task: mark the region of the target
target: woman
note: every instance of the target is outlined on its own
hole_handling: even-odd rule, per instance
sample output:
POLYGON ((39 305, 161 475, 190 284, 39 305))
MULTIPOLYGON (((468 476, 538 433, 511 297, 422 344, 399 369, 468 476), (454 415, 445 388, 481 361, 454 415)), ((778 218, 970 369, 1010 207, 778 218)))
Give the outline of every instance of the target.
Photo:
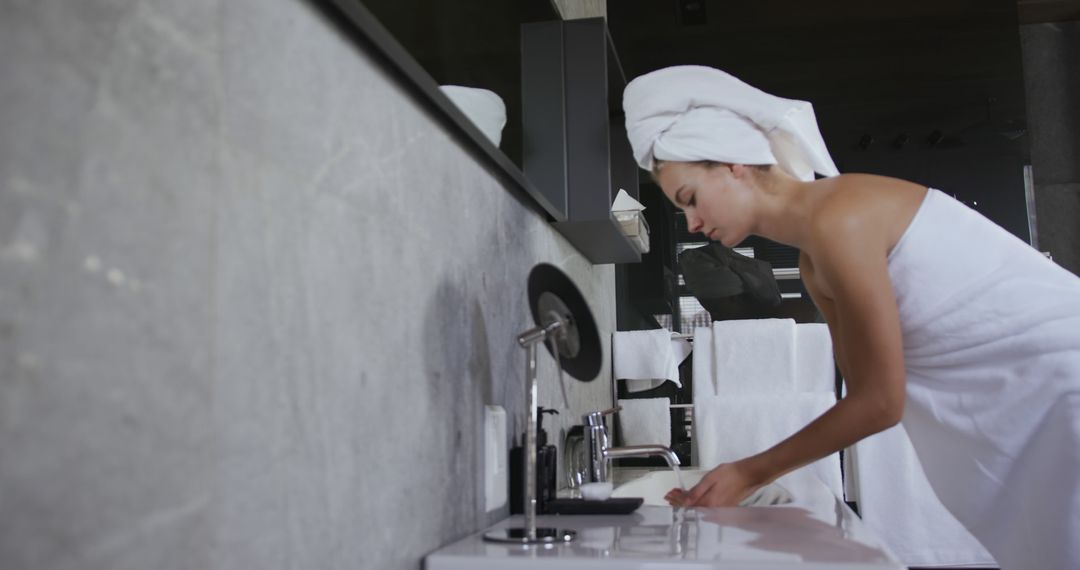
POLYGON ((680 506, 730 506, 778 477, 903 421, 929 480, 942 503, 978 538, 1004 569, 1080 567, 1080 280, 1001 228, 940 191, 898 179, 860 174, 838 175, 818 130, 811 105, 766 94, 717 69, 684 65, 650 73, 631 82, 624 95, 628 133, 638 164, 651 171, 666 196, 686 213, 689 229, 732 247, 752 233, 800 249, 800 271, 808 291, 828 322, 837 362, 847 385, 847 396, 799 432, 758 455, 716 467, 688 493, 673 489, 667 500, 680 506))

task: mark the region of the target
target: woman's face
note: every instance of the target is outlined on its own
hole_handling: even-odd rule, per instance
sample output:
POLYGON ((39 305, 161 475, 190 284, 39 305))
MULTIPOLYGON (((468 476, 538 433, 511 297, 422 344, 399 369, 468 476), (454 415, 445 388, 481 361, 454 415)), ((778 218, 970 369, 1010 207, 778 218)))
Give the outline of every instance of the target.
POLYGON ((670 201, 685 212, 689 231, 703 234, 713 241, 719 241, 728 247, 733 247, 750 235, 752 189, 750 185, 751 169, 742 165, 709 165, 686 162, 664 162, 655 178, 670 201))

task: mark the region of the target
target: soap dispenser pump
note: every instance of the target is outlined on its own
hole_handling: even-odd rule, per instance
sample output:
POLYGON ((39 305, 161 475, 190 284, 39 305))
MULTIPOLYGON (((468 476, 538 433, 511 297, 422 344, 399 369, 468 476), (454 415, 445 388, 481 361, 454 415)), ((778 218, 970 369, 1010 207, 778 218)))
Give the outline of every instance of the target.
MULTIPOLYGON (((558 410, 538 407, 537 412, 537 436, 536 479, 535 483, 537 506, 538 512, 544 512, 544 505, 549 501, 556 498, 557 478, 557 451, 555 446, 548 444, 548 435, 543 426, 543 414, 558 414, 558 410)), ((525 470, 524 463, 524 448, 520 445, 512 448, 509 455, 510 467, 510 513, 519 514, 523 512, 522 478, 525 470)), ((525 434, 520 437, 524 440, 525 434)))

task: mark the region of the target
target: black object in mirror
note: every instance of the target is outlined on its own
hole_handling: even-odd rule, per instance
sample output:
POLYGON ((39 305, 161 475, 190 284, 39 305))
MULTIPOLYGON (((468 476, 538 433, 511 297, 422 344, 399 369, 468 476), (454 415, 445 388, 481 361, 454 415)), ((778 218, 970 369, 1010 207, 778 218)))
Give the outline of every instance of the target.
POLYGON ((684 251, 679 258, 679 263, 688 288, 715 320, 730 318, 747 318, 743 312, 774 307, 781 303, 781 294, 770 264, 765 261, 744 256, 718 242, 712 242, 705 246, 684 251))

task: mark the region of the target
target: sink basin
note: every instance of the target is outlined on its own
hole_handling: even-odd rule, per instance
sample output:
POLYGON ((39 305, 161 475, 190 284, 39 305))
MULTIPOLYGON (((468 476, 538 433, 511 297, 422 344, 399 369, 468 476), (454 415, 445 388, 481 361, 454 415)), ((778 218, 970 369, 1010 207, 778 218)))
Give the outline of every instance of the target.
MULTIPOLYGON (((523 516, 517 514, 495 524, 491 529, 471 534, 426 556, 424 566, 425 570, 522 570, 586 568, 596 570, 714 569, 719 570, 794 570, 836 568, 852 570, 907 570, 863 521, 823 483, 815 478, 769 485, 751 504, 770 505, 768 495, 791 492, 792 504, 775 507, 704 509, 671 508, 663 502, 663 496, 678 484, 672 471, 648 471, 621 467, 614 472, 617 481, 628 481, 615 489, 615 497, 640 496, 651 502, 631 514, 578 516, 538 515, 537 525, 577 531, 576 539, 568 544, 537 548, 483 541, 483 536, 490 531, 521 527, 523 516), (634 474, 649 474, 631 481, 634 474)), ((698 469, 683 472, 688 484, 700 481, 707 471, 698 469)))
MULTIPOLYGON (((664 497, 670 490, 679 486, 678 479, 673 471, 653 471, 644 476, 616 487, 611 494, 612 498, 640 497, 644 498, 644 505, 659 506, 669 506, 664 497)), ((739 506, 766 506, 786 504, 793 502, 793 496, 786 488, 776 483, 772 483, 762 487, 741 502, 739 506)), ((683 481, 687 489, 694 487, 708 472, 707 469, 681 470, 683 481)))

